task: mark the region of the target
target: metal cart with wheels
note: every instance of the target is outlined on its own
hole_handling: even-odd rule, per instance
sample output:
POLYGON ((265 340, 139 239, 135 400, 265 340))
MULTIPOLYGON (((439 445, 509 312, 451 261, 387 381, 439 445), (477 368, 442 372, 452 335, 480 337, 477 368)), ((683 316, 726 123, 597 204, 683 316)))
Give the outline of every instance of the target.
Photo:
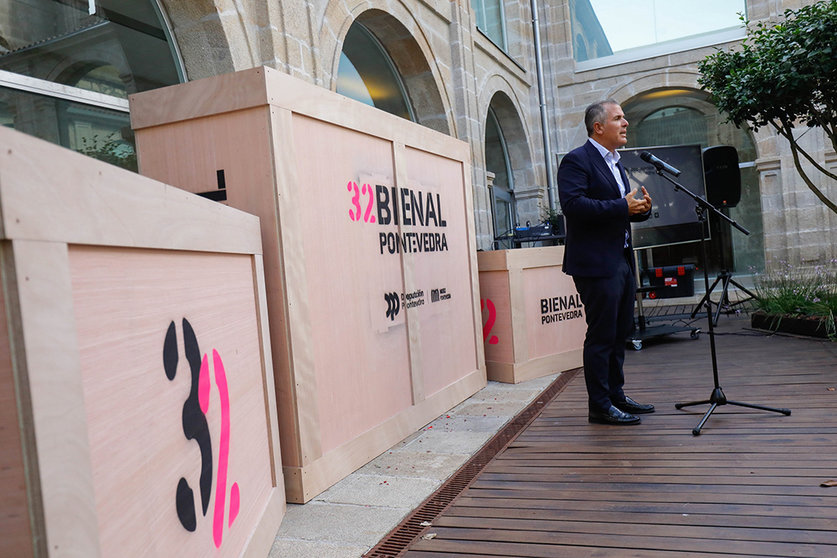
POLYGON ((691 339, 695 340, 699 338, 700 328, 692 325, 694 321, 690 317, 690 313, 687 309, 682 313, 667 314, 651 317, 645 315, 642 303, 642 293, 650 290, 654 287, 638 287, 637 292, 637 315, 635 319, 635 329, 628 341, 634 350, 638 351, 642 349, 644 340, 673 334, 681 332, 689 331, 691 339), (649 325, 654 321, 663 321, 671 323, 661 323, 657 325, 649 325))

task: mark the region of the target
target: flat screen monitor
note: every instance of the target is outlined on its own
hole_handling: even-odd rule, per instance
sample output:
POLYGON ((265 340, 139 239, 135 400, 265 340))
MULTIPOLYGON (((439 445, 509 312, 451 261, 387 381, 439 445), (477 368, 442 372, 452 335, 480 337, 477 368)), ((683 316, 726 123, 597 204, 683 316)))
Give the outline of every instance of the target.
POLYGON ((676 146, 644 147, 620 150, 621 161, 629 177, 631 188, 645 187, 653 201, 651 217, 646 221, 632 224, 633 248, 647 248, 700 241, 701 235, 694 200, 684 192, 676 190, 673 184, 657 174, 655 167, 640 158, 640 153, 647 151, 682 172, 679 176, 671 178, 698 196, 705 197, 705 189, 702 159, 702 151, 700 145, 680 145, 676 146))

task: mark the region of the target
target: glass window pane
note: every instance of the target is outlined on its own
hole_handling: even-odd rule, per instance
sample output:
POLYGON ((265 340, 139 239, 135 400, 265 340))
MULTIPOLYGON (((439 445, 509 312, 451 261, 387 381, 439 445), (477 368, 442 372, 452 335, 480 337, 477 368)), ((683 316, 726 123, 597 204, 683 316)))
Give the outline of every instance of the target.
POLYGON ((629 131, 629 136, 633 135, 632 142, 637 146, 700 144, 707 145, 706 134, 707 127, 713 119, 704 115, 697 110, 680 106, 670 106, 654 112, 642 120, 634 129, 629 131))
POLYGON ((482 29, 485 27, 485 11, 483 7, 483 0, 472 0, 471 3, 472 11, 474 15, 474 20, 477 28, 482 29))
POLYGON ((486 162, 486 170, 494 174, 492 190, 494 201, 494 214, 495 236, 503 236, 514 228, 516 219, 514 212, 514 194, 508 155, 503 134, 493 110, 489 109, 486 121, 485 152, 486 162))
MULTIPOLYGON (((734 262, 732 269, 741 273, 750 273, 763 271, 765 267, 764 256, 764 232, 762 216, 763 212, 760 193, 758 172, 754 166, 740 168, 741 186, 741 198, 737 206, 728 210, 730 216, 751 233, 749 235, 739 234, 736 230, 731 231, 734 257, 734 262)), ((741 152, 739 152, 739 160, 741 160, 741 152)))
POLYGON ((127 94, 124 84, 121 79, 117 68, 111 65, 107 65, 92 68, 77 79, 74 86, 83 89, 121 98, 127 98, 127 94))
POLYGON ((355 23, 349 30, 345 39, 338 69, 337 92, 347 96, 409 120, 413 120, 404 88, 391 60, 380 44, 362 25, 355 23))
POLYGON ((128 114, 89 105, 11 89, 0 86, 0 124, 60 145, 133 171, 138 169, 128 114))
POLYGON ((692 0, 636 0, 626 4, 623 0, 570 0, 574 53, 577 62, 606 56, 635 48, 669 42, 733 28, 741 27, 738 13, 746 13, 746 0, 703 0, 699 2, 692 0))
POLYGON ((506 47, 505 22, 502 0, 472 0, 472 9, 475 15, 476 26, 499 47, 505 51, 506 47))
POLYGON ((359 101, 371 106, 376 106, 363 79, 360 74, 345 53, 341 53, 338 73, 337 92, 341 94, 359 101))
POLYGON ((511 205, 509 201, 500 197, 495 197, 494 201, 495 219, 495 236, 505 236, 512 232, 514 226, 512 222, 511 205))
POLYGON ((486 154, 486 170, 495 174, 494 183, 495 190, 500 190, 510 192, 514 186, 510 184, 510 173, 508 167, 508 156, 502 135, 502 131, 498 125, 496 117, 490 111, 486 122, 485 150, 486 154))
POLYGON ((128 94, 180 82, 174 57, 156 9, 151 1, 98 0, 95 4, 95 14, 90 14, 88 0, 12 0, 0 6, 0 69, 53 82, 74 86, 124 98, 128 94))

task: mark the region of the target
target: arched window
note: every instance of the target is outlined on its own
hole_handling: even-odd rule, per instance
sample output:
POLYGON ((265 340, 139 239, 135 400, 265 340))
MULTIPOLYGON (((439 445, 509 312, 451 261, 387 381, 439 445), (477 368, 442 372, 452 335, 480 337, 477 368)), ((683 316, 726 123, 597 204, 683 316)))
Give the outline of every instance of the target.
POLYGON ((338 68, 337 92, 346 96, 409 120, 416 121, 404 84, 389 55, 381 43, 362 23, 354 22, 350 28, 345 38, 338 68))
POLYGON ((0 124, 134 170, 136 165, 127 101, 128 94, 185 81, 182 66, 163 13, 156 0, 9 0, 5 9, 0 9, 0 124))
POLYGON ((632 131, 633 135, 632 142, 640 146, 689 144, 705 144, 707 140, 707 118, 697 109, 680 106, 669 106, 659 109, 644 117, 632 131))
MULTIPOLYGON (((696 144, 703 148, 720 145, 734 146, 738 154, 741 183, 741 199, 736 207, 723 209, 752 234, 746 235, 730 228, 727 224, 710 220, 709 269, 714 272, 724 269, 741 272, 760 271, 764 269, 764 245, 762 211, 758 175, 755 168, 756 151, 754 143, 748 131, 731 125, 709 101, 708 94, 696 90, 671 88, 647 92, 638 96, 622 105, 629 123, 627 148, 696 144)), ((650 267, 699 262, 699 245, 693 243, 652 248, 642 252, 643 261, 650 267)), ((691 202, 684 196, 684 203, 691 202)))

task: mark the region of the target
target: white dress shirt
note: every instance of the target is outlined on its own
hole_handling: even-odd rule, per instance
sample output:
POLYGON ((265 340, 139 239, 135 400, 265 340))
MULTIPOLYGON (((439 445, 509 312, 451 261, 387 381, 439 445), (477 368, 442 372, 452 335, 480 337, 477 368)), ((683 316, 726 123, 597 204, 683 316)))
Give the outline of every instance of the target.
MULTIPOLYGON (((621 155, 615 151, 611 152, 600 144, 591 138, 588 138, 590 142, 599 152, 613 175, 618 185, 622 197, 626 196, 628 192, 626 186, 623 182, 622 177, 617 164, 621 158, 621 155)), ((629 232, 626 229, 625 236, 625 241, 624 248, 628 247, 629 232)))
POLYGON ((623 182, 621 174, 617 166, 617 164, 621 158, 621 156, 617 151, 612 152, 607 149, 591 138, 588 139, 592 144, 597 149, 604 159, 606 164, 611 171, 619 187, 622 197, 626 196, 628 192, 624 183, 623 182))

